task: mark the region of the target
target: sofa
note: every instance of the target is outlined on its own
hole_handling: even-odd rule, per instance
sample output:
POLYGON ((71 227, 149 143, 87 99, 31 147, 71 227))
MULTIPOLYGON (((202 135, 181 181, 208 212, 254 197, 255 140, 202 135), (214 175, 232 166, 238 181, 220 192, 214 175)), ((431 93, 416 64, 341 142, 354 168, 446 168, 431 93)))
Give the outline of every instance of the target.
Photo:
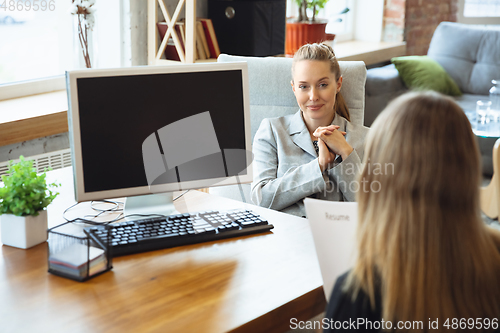
MULTIPOLYGON (((475 110, 475 104, 478 99, 489 99, 489 90, 492 86, 491 79, 500 79, 500 26, 488 26, 470 25, 448 22, 443 22, 435 29, 428 51, 428 56, 439 63, 456 83, 462 92, 462 96, 455 98, 459 105, 465 110, 475 110)), ((383 67, 374 68, 367 71, 364 126, 370 126, 378 115, 392 99, 408 91, 400 77, 395 65, 391 64, 383 67)), ((478 137, 483 163, 483 173, 490 176, 493 172, 491 158, 493 145, 497 138, 486 138, 478 137)))
MULTIPOLYGON (((248 66, 251 137, 252 141, 256 132, 263 118, 278 117, 295 113, 299 109, 291 87, 291 71, 292 59, 281 57, 257 57, 235 56, 221 54, 218 58, 218 62, 246 62, 248 66)), ((364 62, 358 61, 339 62, 343 78, 342 92, 351 113, 351 122, 363 125, 364 117, 364 105, 366 70, 364 62)), ((213 187, 209 188, 210 193, 250 203, 250 184, 244 184, 240 186, 236 185, 213 187)))

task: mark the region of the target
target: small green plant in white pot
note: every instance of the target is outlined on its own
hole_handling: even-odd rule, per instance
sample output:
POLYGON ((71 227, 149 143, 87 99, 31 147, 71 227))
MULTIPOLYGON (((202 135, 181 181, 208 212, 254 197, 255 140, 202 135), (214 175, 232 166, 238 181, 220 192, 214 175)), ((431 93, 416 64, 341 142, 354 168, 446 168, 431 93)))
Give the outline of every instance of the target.
POLYGON ((10 164, 8 175, 2 176, 3 187, 0 190, 1 240, 2 244, 25 249, 30 248, 47 240, 47 212, 45 209, 55 198, 59 193, 51 191, 51 188, 55 188, 59 185, 54 183, 47 185, 46 180, 46 173, 38 174, 31 161, 25 160, 22 155, 19 162, 10 164))

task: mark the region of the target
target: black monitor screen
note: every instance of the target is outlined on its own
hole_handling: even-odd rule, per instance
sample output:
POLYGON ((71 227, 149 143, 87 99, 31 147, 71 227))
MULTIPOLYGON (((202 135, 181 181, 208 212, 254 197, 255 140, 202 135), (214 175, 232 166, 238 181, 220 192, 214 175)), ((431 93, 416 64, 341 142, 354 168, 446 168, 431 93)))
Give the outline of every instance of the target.
MULTIPOLYGON (((219 70, 219 71, 149 74, 77 78, 77 86, 81 147, 85 192, 101 191, 139 187, 148 185, 143 158, 143 142, 151 135, 165 126, 188 117, 209 111, 220 149, 245 149, 245 133, 242 76, 241 70, 219 70)), ((188 138, 203 141, 204 137, 195 130, 186 129, 173 140, 179 144, 188 138)), ((189 180, 198 180, 191 174, 189 180)), ((200 173, 199 178, 206 177, 200 173)))

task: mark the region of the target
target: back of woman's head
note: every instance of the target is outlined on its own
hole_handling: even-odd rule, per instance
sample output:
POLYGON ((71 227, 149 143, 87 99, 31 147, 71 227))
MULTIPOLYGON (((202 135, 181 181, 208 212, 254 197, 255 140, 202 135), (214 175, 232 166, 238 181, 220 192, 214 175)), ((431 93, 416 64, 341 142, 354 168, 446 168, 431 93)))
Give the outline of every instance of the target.
MULTIPOLYGON (((341 76, 340 66, 333 50, 331 46, 323 43, 314 43, 310 44, 306 44, 300 47, 294 55, 292 66, 292 79, 293 81, 295 65, 298 61, 306 60, 321 61, 327 61, 330 65, 330 72, 335 75, 335 80, 338 81, 341 76)), ((339 91, 337 94, 336 101, 334 106, 335 112, 350 121, 350 114, 347 105, 342 95, 339 91)))
POLYGON ((360 176, 358 242, 359 256, 351 277, 351 287, 364 289, 373 298, 378 278, 382 283, 383 318, 389 320, 423 320, 427 323, 428 318, 465 318, 488 315, 500 315, 500 288, 495 281, 500 273, 500 255, 494 239, 481 220, 479 207, 480 157, 476 141, 467 118, 462 110, 452 99, 433 92, 407 93, 393 101, 375 121, 368 136, 363 169, 360 176))
MULTIPOLYGON (((373 124, 367 139, 368 144, 365 150, 366 164, 362 177, 373 184, 372 189, 380 185, 380 191, 368 191, 360 193, 360 200, 382 198, 391 200, 389 205, 408 208, 412 207, 417 208, 422 205, 433 214, 433 218, 442 213, 444 221, 456 224, 455 216, 477 217, 479 213, 479 201, 480 161, 478 148, 468 120, 461 108, 450 98, 433 92, 409 93, 393 101, 373 124), (373 168, 384 165, 384 172, 377 172, 373 168)), ((417 213, 423 211, 419 208, 417 213)))

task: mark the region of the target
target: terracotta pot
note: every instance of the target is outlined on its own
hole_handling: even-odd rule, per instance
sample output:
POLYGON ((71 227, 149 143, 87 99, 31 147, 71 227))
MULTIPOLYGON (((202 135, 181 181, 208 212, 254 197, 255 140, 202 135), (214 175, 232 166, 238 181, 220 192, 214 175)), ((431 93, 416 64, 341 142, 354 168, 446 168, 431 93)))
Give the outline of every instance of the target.
POLYGON ((292 56, 302 45, 310 43, 319 43, 326 40, 326 36, 325 29, 327 24, 327 20, 317 20, 314 22, 300 22, 288 20, 286 24, 286 36, 285 49, 286 55, 292 56))
POLYGON ((326 33, 326 39, 327 41, 331 41, 333 42, 336 36, 336 34, 328 33, 326 33))

